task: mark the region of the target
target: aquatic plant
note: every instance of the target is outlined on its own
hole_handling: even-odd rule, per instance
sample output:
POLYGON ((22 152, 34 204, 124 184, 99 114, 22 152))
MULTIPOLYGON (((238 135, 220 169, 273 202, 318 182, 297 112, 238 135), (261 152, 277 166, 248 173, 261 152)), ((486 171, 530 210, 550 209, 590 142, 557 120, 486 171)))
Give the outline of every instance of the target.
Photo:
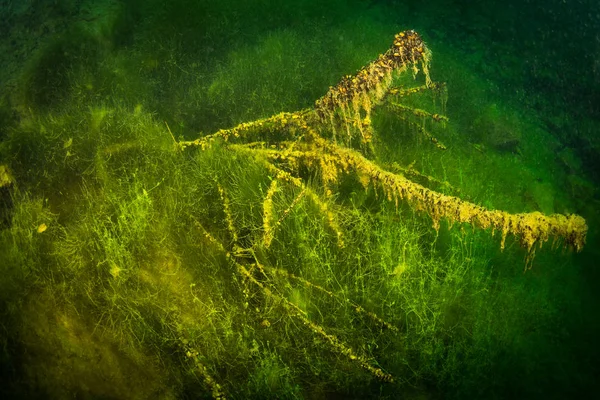
MULTIPOLYGON (((372 122, 377 106, 403 120, 438 152, 446 148, 418 119, 441 125, 448 121, 442 113, 432 113, 403 101, 427 92, 444 99, 444 85, 429 78, 430 51, 416 31, 400 32, 389 49, 353 76, 345 76, 310 108, 251 121, 189 141, 175 139, 167 125, 156 121, 138 105, 133 112, 118 106, 74 106, 62 113, 29 114, 12 133, 7 146, 18 182, 31 190, 56 186, 61 189, 44 199, 18 195, 10 226, 0 232, 0 244, 11 251, 0 254, 2 272, 10 278, 10 299, 25 299, 17 331, 6 342, 20 342, 26 349, 24 375, 55 397, 82 395, 125 397, 132 392, 141 398, 209 395, 213 397, 324 397, 333 392, 359 397, 374 393, 396 393, 396 387, 417 388, 435 379, 447 386, 456 385, 461 355, 474 344, 484 346, 476 334, 490 328, 476 318, 483 313, 490 276, 474 267, 474 237, 485 245, 486 233, 475 230, 471 237, 451 229, 449 251, 441 257, 435 250, 431 235, 417 215, 422 212, 431 218, 437 236, 442 221, 501 233, 501 248, 512 234, 526 250, 528 268, 538 247, 551 238, 580 251, 585 242, 586 222, 577 215, 512 214, 489 209, 429 188, 416 180, 442 186, 446 184, 408 167, 394 167, 394 173, 377 162, 378 131, 372 122), (423 73, 424 84, 414 87, 397 85, 401 79, 423 73), (108 388, 103 381, 118 382, 108 388)), ((474 370, 485 369, 486 361, 478 358, 474 370)), ((21 313, 7 310, 13 322, 21 313)))
MULTIPOLYGON (((344 233, 338 221, 343 208, 335 204, 335 195, 345 176, 355 175, 365 191, 371 190, 382 193, 383 199, 394 203, 396 208, 405 200, 413 209, 429 214, 436 230, 440 228, 440 220, 444 219, 451 223, 469 224, 476 228, 500 232, 502 250, 508 234, 514 235, 527 252, 526 267, 531 265, 536 248, 548 240, 563 240, 565 245, 579 251, 584 247, 587 228, 585 220, 577 215, 544 215, 538 212, 517 214, 487 209, 459 198, 436 192, 403 176, 386 170, 368 158, 375 133, 371 123, 371 110, 383 105, 405 117, 409 115, 428 118, 440 124, 448 120, 445 116, 406 106, 400 102, 400 98, 424 91, 443 91, 443 85, 432 82, 429 76, 430 52, 419 35, 412 30, 396 34, 392 47, 354 75, 346 76, 315 103, 314 107, 296 112, 283 112, 274 116, 238 125, 192 141, 174 142, 182 152, 193 146, 205 151, 216 143, 262 166, 270 175, 270 182, 263 201, 262 228, 242 236, 237 230, 231 204, 226 191, 218 186, 228 233, 226 240, 218 240, 205 227, 198 223, 207 240, 229 260, 244 283, 244 294, 251 293, 250 285, 263 294, 265 301, 279 305, 290 318, 295 318, 335 352, 347 358, 383 381, 393 381, 393 376, 377 366, 376 362, 357 352, 325 328, 310 319, 307 312, 285 296, 274 282, 283 277, 290 283, 306 287, 334 299, 338 296, 328 289, 280 268, 267 267, 258 255, 268 250, 285 220, 302 201, 310 201, 323 217, 340 251, 345 247, 344 233), (396 77, 409 72, 415 75, 421 71, 425 76, 425 85, 411 88, 392 87, 396 77), (274 207, 275 195, 286 190, 293 193, 292 200, 274 207), (320 183, 319 188, 314 187, 315 174, 320 183), (308 184, 307 177, 314 181, 308 184)), ((347 299, 343 299, 354 311, 371 319, 383 329, 398 330, 395 326, 347 299)), ((425 136, 434 146, 443 151, 445 146, 421 126, 417 126, 419 133, 425 136)), ((221 397, 211 377, 204 377, 216 396, 221 397)), ((206 371, 201 365, 198 370, 205 376, 206 371)))

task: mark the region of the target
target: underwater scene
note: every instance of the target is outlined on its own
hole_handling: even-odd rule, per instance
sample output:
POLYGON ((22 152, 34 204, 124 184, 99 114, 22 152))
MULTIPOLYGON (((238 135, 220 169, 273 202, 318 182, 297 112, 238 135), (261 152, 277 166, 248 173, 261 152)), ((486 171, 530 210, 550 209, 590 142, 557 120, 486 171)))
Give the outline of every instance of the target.
POLYGON ((596 398, 600 390, 600 8, 597 1, 317 0, 0 0, 0 396, 4 399, 548 399, 596 398))

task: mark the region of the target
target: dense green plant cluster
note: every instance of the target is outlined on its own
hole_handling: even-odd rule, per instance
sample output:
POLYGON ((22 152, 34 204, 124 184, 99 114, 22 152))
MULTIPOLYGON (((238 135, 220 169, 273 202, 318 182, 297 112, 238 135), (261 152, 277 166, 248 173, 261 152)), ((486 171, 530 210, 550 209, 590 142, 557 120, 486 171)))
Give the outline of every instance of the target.
MULTIPOLYGON (((119 14, 97 19, 96 28, 78 26, 43 49, 24 72, 19 89, 1 111, 13 115, 3 128, 1 155, 14 177, 10 224, 0 230, 1 375, 13 382, 1 389, 14 397, 211 398, 293 398, 502 397, 522 392, 532 397, 567 365, 556 366, 549 353, 564 351, 558 344, 567 338, 565 309, 576 309, 570 294, 577 291, 577 282, 569 279, 570 256, 540 253, 536 260, 545 267, 522 275, 522 254, 511 241, 503 254, 487 234, 458 227, 433 231, 429 221, 406 208, 381 201, 382 193, 365 189, 355 178, 346 178, 331 197, 311 170, 301 171, 306 187, 326 200, 343 236, 343 249, 320 207, 297 187, 282 183, 272 196, 272 208, 277 225, 271 246, 253 246, 264 236, 264 201, 276 175, 256 159, 218 142, 205 150, 178 151, 173 138, 210 131, 284 110, 305 108, 339 78, 373 57, 373 46, 389 41, 388 29, 370 21, 334 23, 319 21, 322 13, 345 9, 341 2, 314 8, 308 3, 263 2, 260 12, 280 16, 267 27, 244 20, 258 17, 255 10, 241 7, 232 15, 226 2, 194 9, 195 1, 129 3, 119 14), (393 383, 381 381, 355 359, 395 378, 393 383), (241 271, 240 266, 260 277, 260 287, 241 271), (252 254, 236 254, 234 244, 254 249, 252 254), (124 20, 140 23, 139 30, 129 31, 124 20), (311 33, 327 34, 323 40, 305 40, 311 33), (287 30, 269 30, 286 24, 287 30)), ((477 160, 444 156, 414 136, 415 131, 396 120, 391 112, 374 116, 375 129, 382 132, 375 156, 382 165, 417 162, 425 182, 452 193, 448 179, 473 199, 502 205, 508 195, 482 183, 496 171, 476 171, 477 160)), ((449 127, 445 144, 463 144, 454 127, 449 127)), ((427 96, 411 100, 416 107, 435 107, 427 96)), ((498 186, 511 184, 499 177, 498 186)))

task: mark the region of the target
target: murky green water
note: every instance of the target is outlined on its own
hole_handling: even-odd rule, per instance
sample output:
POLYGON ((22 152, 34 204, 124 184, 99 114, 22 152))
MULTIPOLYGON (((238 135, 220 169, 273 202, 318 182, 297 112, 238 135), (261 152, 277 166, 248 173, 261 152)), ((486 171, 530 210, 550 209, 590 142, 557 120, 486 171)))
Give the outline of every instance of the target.
POLYGON ((589 398, 597 391, 598 359, 598 188, 600 76, 599 6, 592 2, 512 2, 314 1, 98 1, 14 2, 1 0, 0 7, 0 231, 1 392, 7 398, 251 398, 392 398, 589 398), (562 224, 556 214, 578 214, 588 223, 587 242, 580 253, 568 245, 581 244, 581 226, 562 224), (493 209, 523 224, 484 229, 493 209), (425 42, 412 47, 401 41, 414 29, 425 42))

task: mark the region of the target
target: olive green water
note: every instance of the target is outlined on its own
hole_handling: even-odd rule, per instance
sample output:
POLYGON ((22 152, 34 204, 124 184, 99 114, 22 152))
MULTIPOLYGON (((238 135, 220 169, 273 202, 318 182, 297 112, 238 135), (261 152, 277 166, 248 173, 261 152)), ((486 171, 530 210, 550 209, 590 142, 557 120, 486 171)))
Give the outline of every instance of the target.
MULTIPOLYGON (((439 399, 589 398, 598 392, 598 265, 598 162, 600 150, 600 44, 596 33, 600 14, 596 4, 551 2, 484 2, 475 6, 449 1, 287 1, 31 1, 18 3, 2 0, 0 30, 0 379, 3 398, 171 398, 306 399, 387 398, 439 399), (448 149, 439 150, 390 110, 380 109, 372 114, 376 138, 370 159, 391 172, 419 171, 408 177, 433 189, 490 208, 513 212, 576 213, 586 218, 589 230, 586 248, 578 254, 549 242, 536 252, 531 269, 524 273, 526 252, 510 237, 501 252, 498 235, 457 225, 433 229, 430 218, 371 189, 366 191, 351 173, 328 194, 311 165, 302 167, 299 178, 326 203, 336 222, 334 230, 322 207, 297 187, 280 182, 272 201, 277 224, 271 245, 263 246, 265 199, 275 177, 260 161, 221 142, 207 149, 177 150, 173 140, 189 140, 243 123, 309 107, 345 74, 352 74, 388 48, 396 32, 417 29, 433 53, 430 69, 433 80, 447 83, 448 103, 426 93, 408 98, 407 104, 448 116, 446 127, 420 120, 448 149), (365 364, 393 377, 393 383, 378 378, 365 364), (253 249, 253 254, 234 254, 241 246, 253 249), (240 271, 239 265, 249 269, 256 282, 240 271), (345 246, 339 247, 338 228, 345 246)), ((420 74, 398 84, 420 86, 425 78, 420 74)))

